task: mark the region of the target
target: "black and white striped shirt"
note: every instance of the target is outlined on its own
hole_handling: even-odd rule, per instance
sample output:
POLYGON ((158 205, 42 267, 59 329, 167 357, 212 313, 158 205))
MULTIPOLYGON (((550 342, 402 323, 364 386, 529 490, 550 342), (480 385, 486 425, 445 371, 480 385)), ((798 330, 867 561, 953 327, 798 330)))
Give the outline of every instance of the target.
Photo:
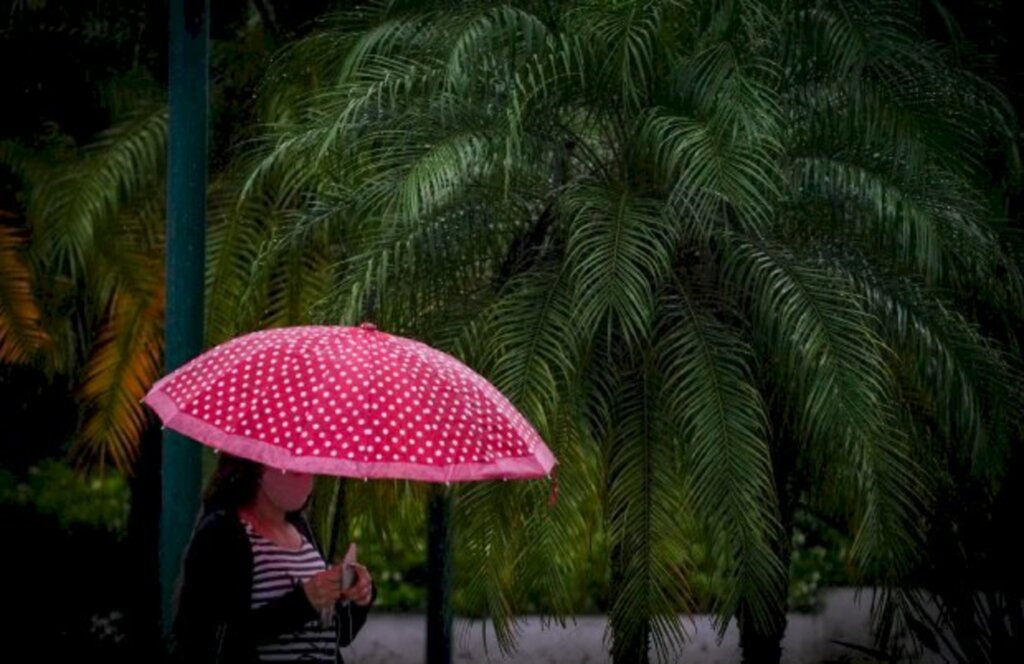
MULTIPOLYGON (((251 607, 257 609, 274 599, 286 593, 300 583, 326 568, 325 562, 315 546, 304 537, 302 545, 298 550, 287 549, 258 534, 249 523, 245 523, 245 529, 249 537, 254 559, 251 607)), ((281 633, 270 643, 258 646, 258 657, 260 662, 334 662, 336 651, 336 635, 333 625, 325 627, 316 619, 309 622, 298 631, 281 633)))

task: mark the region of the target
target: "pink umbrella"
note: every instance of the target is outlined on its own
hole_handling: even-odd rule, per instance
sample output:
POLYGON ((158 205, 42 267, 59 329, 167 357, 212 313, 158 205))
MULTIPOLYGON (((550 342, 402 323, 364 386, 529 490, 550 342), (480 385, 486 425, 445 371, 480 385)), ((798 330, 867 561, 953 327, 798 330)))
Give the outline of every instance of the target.
POLYGON ((168 427, 212 447, 280 469, 361 478, 388 478, 440 482, 548 477, 557 461, 531 425, 492 384, 451 356, 414 340, 387 334, 366 323, 359 327, 315 326, 271 329, 242 336, 209 350, 157 382, 144 399, 168 427))

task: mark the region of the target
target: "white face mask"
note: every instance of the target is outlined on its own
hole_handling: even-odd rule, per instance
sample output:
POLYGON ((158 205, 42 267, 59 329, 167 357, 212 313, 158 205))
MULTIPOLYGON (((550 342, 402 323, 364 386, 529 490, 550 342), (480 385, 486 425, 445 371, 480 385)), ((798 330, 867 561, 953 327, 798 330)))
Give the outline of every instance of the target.
POLYGON ((304 507, 312 491, 313 485, 313 475, 304 473, 285 472, 272 468, 265 468, 261 480, 261 489, 273 505, 286 512, 296 512, 304 507))

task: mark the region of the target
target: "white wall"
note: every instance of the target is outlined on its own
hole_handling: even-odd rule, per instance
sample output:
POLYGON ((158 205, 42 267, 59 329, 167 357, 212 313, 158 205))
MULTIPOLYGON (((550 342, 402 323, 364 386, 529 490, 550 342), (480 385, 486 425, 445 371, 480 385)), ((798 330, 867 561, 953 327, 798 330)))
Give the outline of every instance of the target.
MULTIPOLYGON (((610 661, 603 639, 607 620, 604 616, 578 616, 563 629, 557 625, 542 626, 538 617, 527 618, 521 625, 518 653, 507 659, 500 655, 490 626, 486 625, 488 648, 485 652, 481 622, 456 621, 454 663, 489 662, 515 664, 595 664, 610 661)), ((868 662, 869 658, 832 643, 833 639, 870 646, 871 642, 869 617, 871 597, 870 592, 863 592, 858 599, 853 589, 834 589, 826 593, 824 611, 811 615, 791 614, 784 642, 784 661, 788 664, 820 664, 824 662, 868 662)), ((353 646, 345 650, 346 664, 409 664, 423 662, 425 649, 425 619, 422 614, 373 614, 353 646)), ((682 654, 668 660, 685 664, 738 664, 740 660, 737 629, 731 625, 720 645, 708 618, 703 616, 682 618, 691 638, 682 654)))

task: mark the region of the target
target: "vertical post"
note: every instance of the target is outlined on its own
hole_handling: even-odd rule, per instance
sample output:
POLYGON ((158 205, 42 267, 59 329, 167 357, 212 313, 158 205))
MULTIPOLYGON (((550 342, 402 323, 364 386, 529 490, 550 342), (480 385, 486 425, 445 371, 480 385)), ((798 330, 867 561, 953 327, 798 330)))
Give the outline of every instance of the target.
MULTIPOLYGON (((167 180, 166 298, 166 370, 174 370, 201 352, 203 340, 206 187, 207 183, 209 0, 170 0, 169 66, 169 107, 170 115, 167 180)), ((160 559, 163 626, 166 634, 171 628, 173 594, 185 548, 199 507, 201 476, 201 455, 199 445, 165 429, 162 454, 162 493, 160 559)))
POLYGON ((428 569, 427 664, 452 664, 452 621, 451 580, 452 574, 450 532, 450 509, 451 499, 447 494, 444 485, 433 485, 431 489, 428 511, 428 569))

